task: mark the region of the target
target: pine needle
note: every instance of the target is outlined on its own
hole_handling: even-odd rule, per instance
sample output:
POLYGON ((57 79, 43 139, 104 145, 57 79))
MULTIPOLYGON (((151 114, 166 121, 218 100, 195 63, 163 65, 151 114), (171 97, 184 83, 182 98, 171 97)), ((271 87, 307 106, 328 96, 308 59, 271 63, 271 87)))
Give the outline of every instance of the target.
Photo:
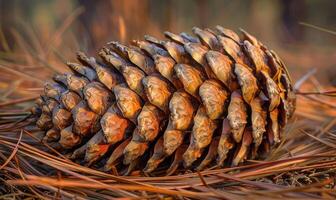
POLYGON ((324 32, 334 35, 336 35, 336 32, 322 27, 315 25, 304 22, 299 22, 299 24, 304 26, 318 30, 324 32))

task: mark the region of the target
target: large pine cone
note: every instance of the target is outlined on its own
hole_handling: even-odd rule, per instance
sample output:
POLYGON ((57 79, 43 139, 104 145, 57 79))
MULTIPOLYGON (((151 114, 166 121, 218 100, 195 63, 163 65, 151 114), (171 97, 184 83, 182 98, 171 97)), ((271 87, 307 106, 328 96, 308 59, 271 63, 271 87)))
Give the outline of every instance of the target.
POLYGON ((45 84, 44 92, 32 111, 37 118, 37 126, 46 132, 44 141, 54 144, 61 152, 66 153, 73 159, 87 165, 104 166, 100 169, 126 174, 137 168, 147 173, 154 171, 159 165, 169 173, 173 173, 182 162, 184 168, 201 170, 213 166, 236 165, 248 158, 255 158, 265 153, 275 144, 280 142, 283 129, 295 110, 295 97, 286 67, 274 52, 269 50, 253 36, 242 30, 242 39, 233 31, 217 26, 216 30, 193 28, 196 37, 183 33, 178 35, 165 31, 166 42, 147 35, 144 41, 133 41, 131 45, 125 46, 117 42, 112 42, 100 50, 101 61, 78 52, 79 63, 67 63, 72 72, 54 76, 54 82, 45 84))

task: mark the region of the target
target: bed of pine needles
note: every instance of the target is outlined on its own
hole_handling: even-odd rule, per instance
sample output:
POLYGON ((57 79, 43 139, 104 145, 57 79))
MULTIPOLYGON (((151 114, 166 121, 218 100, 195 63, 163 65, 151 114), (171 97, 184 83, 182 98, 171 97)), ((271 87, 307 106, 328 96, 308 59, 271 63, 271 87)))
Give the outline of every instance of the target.
MULTIPOLYGON (((29 44, 18 32, 13 31, 14 38, 21 51, 17 52, 6 51, 1 53, 0 62, 0 87, 1 91, 0 100, 0 199, 109 199, 113 198, 128 199, 256 199, 336 199, 336 107, 335 88, 322 85, 314 75, 314 70, 309 71, 296 82, 295 87, 297 94, 297 107, 295 115, 286 129, 283 142, 272 150, 265 161, 248 160, 246 164, 237 167, 218 169, 208 169, 204 171, 181 173, 173 176, 153 177, 141 177, 137 171, 130 176, 117 176, 81 166, 69 160, 41 141, 41 132, 33 126, 28 116, 33 101, 42 91, 43 82, 56 72, 64 70, 59 64, 64 62, 63 55, 55 50, 62 33, 68 25, 69 20, 57 31, 47 47, 39 42, 36 36, 28 29, 29 44)), ((6 49, 6 40, 2 39, 2 46, 6 49)))

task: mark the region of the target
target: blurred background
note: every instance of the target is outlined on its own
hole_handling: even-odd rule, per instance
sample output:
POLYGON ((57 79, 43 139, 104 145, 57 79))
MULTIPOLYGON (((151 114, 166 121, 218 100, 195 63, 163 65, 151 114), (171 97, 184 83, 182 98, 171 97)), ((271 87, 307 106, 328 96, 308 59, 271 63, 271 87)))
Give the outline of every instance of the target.
MULTIPOLYGON (((217 24, 235 30, 241 27, 254 35, 270 48, 276 51, 285 62, 294 78, 296 80, 313 68, 317 69, 317 76, 320 82, 327 84, 336 84, 336 33, 328 33, 300 24, 302 22, 320 26, 332 31, 336 31, 336 1, 328 0, 234 0, 112 0, 0 0, 0 71, 2 79, 6 79, 9 69, 4 69, 4 66, 10 66, 21 73, 42 80, 48 79, 53 73, 65 70, 64 61, 74 59, 76 50, 85 50, 92 55, 108 41, 117 40, 126 43, 132 39, 141 39, 145 33, 161 38, 163 31, 179 32, 183 31, 190 32, 193 26, 204 27, 213 27, 217 24)), ((12 77, 8 77, 8 82, 13 82, 12 77)), ((22 81, 16 85, 23 85, 22 81)))

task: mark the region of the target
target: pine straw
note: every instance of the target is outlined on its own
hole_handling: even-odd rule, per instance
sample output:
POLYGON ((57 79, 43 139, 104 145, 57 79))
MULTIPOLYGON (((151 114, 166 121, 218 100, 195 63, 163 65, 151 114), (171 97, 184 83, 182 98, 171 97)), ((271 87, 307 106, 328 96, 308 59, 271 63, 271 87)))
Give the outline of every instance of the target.
POLYGON ((31 105, 31 99, 35 98, 35 94, 14 100, 7 100, 0 104, 0 180, 4 183, 0 187, 1 198, 19 198, 31 197, 44 199, 61 198, 68 198, 85 199, 90 198, 99 199, 118 198, 141 199, 145 198, 154 199, 166 197, 192 199, 280 199, 303 199, 336 198, 335 178, 336 174, 336 108, 336 99, 330 96, 332 88, 321 91, 313 89, 314 85, 309 82, 313 73, 307 73, 311 76, 305 76, 297 82, 298 98, 296 115, 287 127, 283 142, 272 150, 265 161, 250 160, 242 166, 220 169, 210 169, 200 172, 188 172, 172 176, 156 177, 142 177, 138 175, 128 176, 117 176, 81 166, 69 160, 46 144, 41 142, 42 133, 30 124, 29 112, 23 111, 31 105))
POLYGON ((296 114, 286 129, 283 142, 269 153, 267 159, 263 161, 249 160, 246 164, 236 167, 220 169, 210 169, 200 172, 187 172, 172 176, 156 177, 142 177, 138 175, 128 176, 117 176, 81 166, 69 160, 46 144, 41 142, 42 133, 31 125, 28 110, 32 103, 41 91, 41 81, 50 75, 50 71, 61 68, 41 68, 52 58, 43 57, 38 59, 33 55, 43 55, 43 48, 40 53, 37 47, 30 47, 17 34, 17 39, 21 49, 25 49, 31 52, 20 54, 16 53, 6 55, 6 59, 0 59, 0 89, 5 90, 0 100, 0 182, 0 199, 25 198, 52 199, 68 198, 85 199, 109 199, 113 198, 128 199, 157 199, 161 198, 200 199, 330 199, 336 199, 336 188, 335 184, 336 172, 336 107, 335 88, 327 88, 317 84, 312 72, 298 80, 296 86, 298 97, 296 114), (10 80, 18 80, 13 85, 10 80))
POLYGON ((272 151, 268 157, 267 161, 250 161, 246 164, 238 167, 219 169, 211 169, 200 172, 161 177, 116 176, 78 165, 59 154, 47 145, 40 142, 40 132, 29 126, 29 120, 21 120, 26 114, 15 111, 1 114, 2 121, 10 119, 12 122, 0 125, 0 139, 1 179, 4 183, 1 193, 9 193, 0 197, 26 197, 47 198, 64 197, 81 199, 92 198, 104 199, 109 197, 154 198, 169 196, 184 198, 230 199, 277 198, 305 199, 320 198, 336 198, 335 184, 336 164, 336 141, 335 126, 336 122, 335 111, 327 113, 331 111, 326 105, 309 100, 304 96, 299 98, 297 115, 286 131, 285 141, 272 151), (49 148, 49 153, 44 150, 49 148))

